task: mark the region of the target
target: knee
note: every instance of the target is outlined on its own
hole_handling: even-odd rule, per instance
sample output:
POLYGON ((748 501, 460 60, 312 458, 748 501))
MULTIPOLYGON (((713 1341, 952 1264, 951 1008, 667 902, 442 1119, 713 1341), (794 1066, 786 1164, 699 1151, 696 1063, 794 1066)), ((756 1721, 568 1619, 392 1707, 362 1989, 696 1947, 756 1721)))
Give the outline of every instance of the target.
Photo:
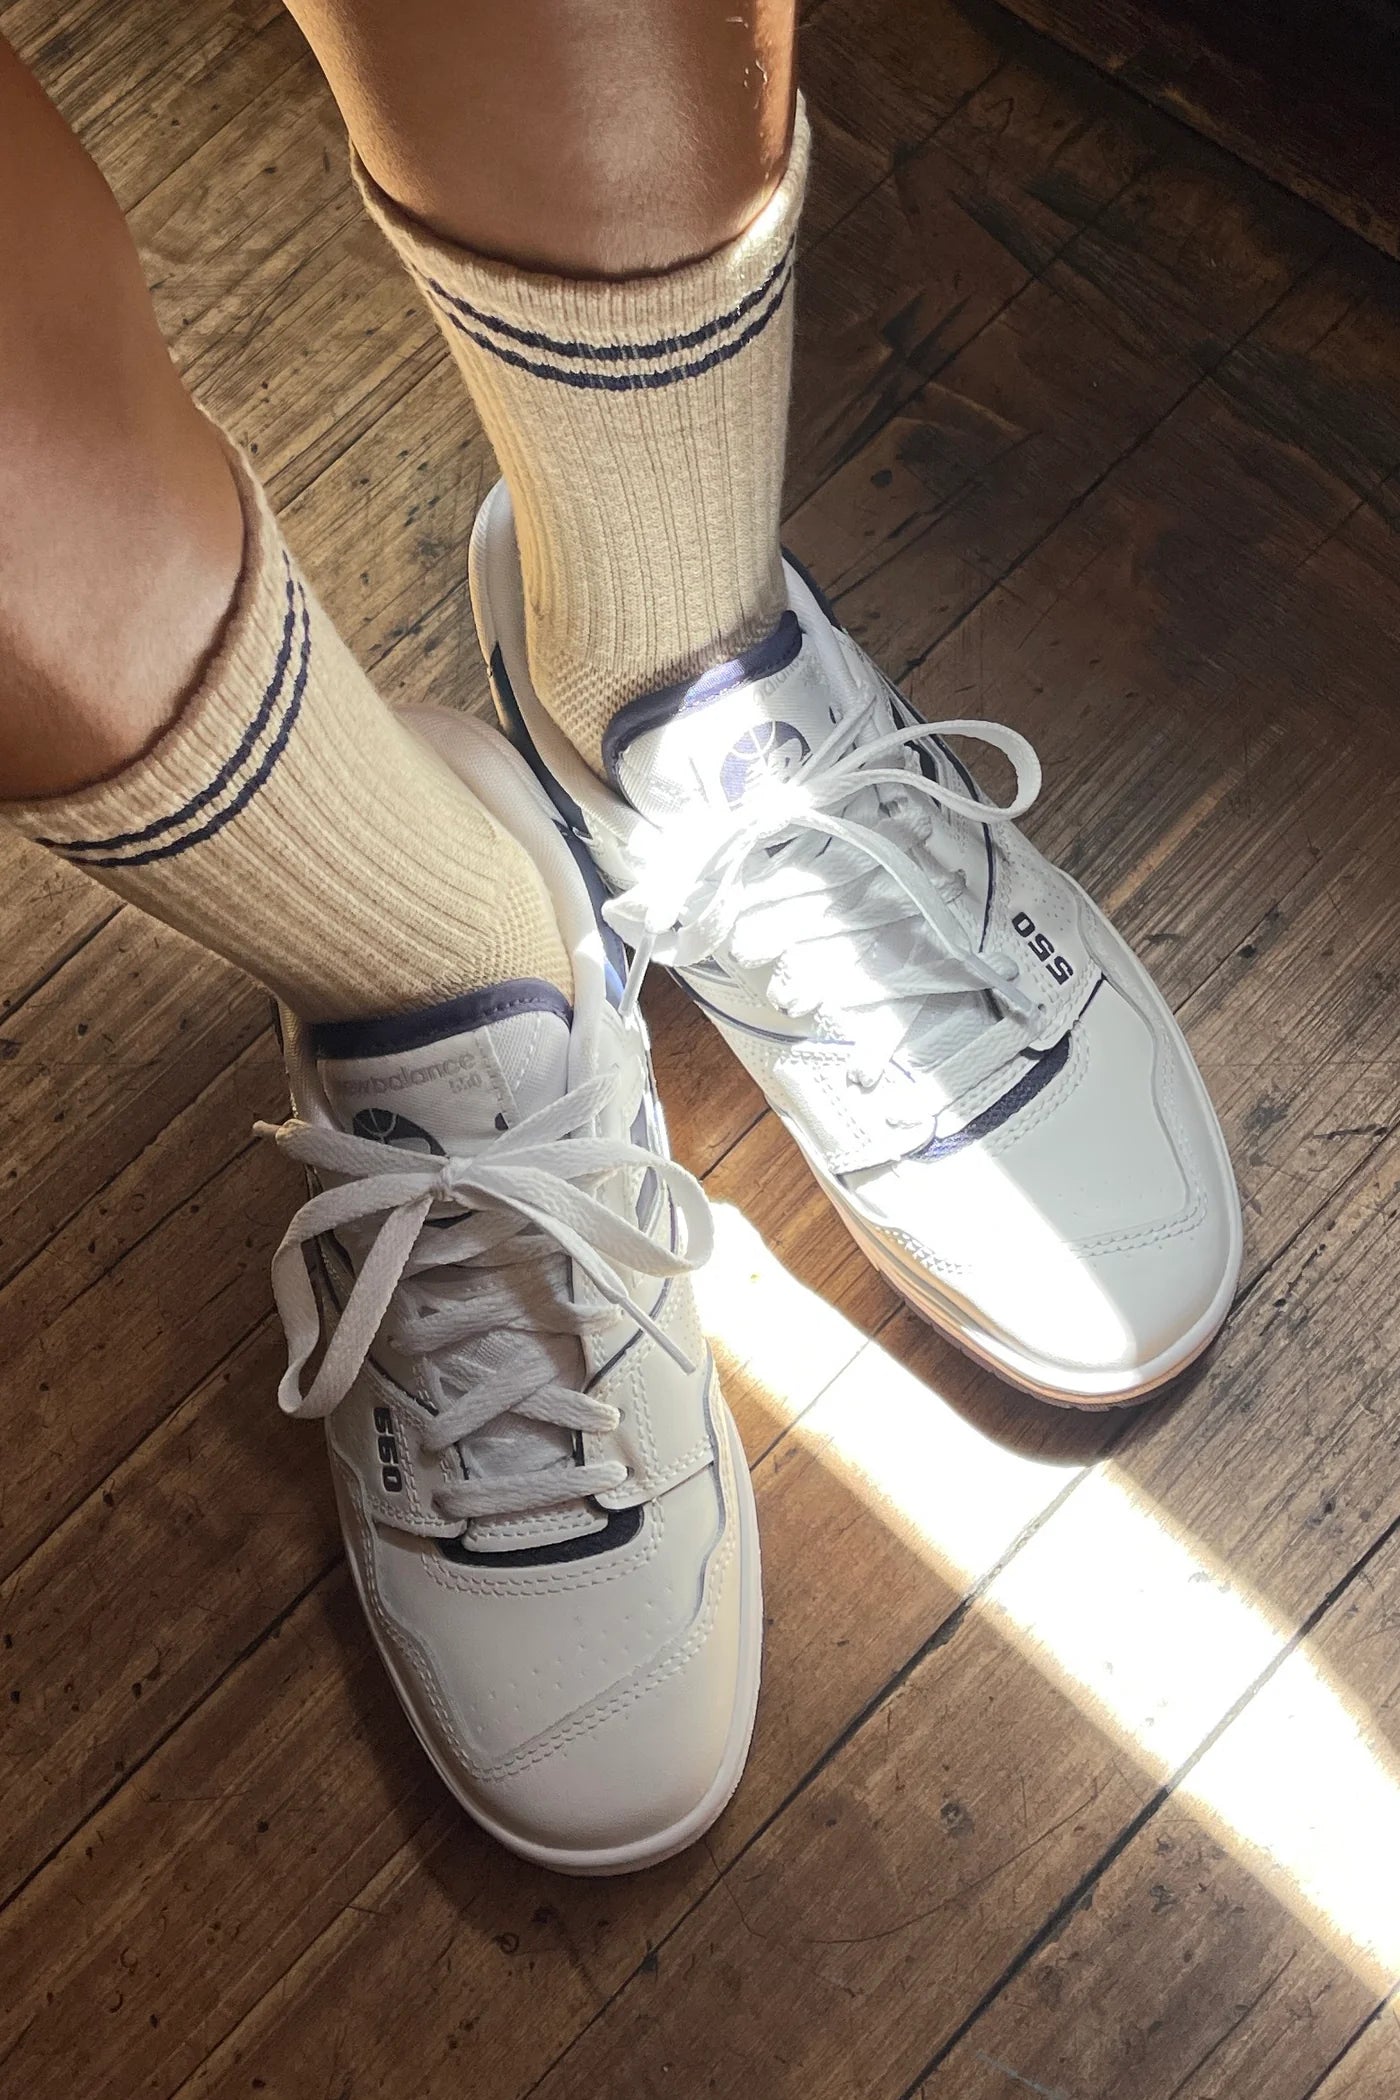
POLYGON ((56 415, 41 390, 19 385, 0 361, 0 800, 63 792, 118 769, 157 736, 197 676, 227 612, 241 567, 242 513, 227 458, 216 435, 189 403, 184 449, 99 411, 91 398, 61 397, 56 415))

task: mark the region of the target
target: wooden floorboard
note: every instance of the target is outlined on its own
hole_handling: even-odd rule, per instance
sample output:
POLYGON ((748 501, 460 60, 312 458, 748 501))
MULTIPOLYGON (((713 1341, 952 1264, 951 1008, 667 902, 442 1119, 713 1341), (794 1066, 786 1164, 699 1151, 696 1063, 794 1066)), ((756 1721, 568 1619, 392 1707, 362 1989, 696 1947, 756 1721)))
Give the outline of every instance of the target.
POLYGON ((1393 1635, 1400 1594, 1400 1526, 1392 1525, 1389 1539, 1366 1557, 1312 1624, 1307 1649, 1286 1652, 1126 1846, 1081 1895, 983 2014, 916 2084, 918 2095, 995 2100, 1005 2092, 1007 2066, 1022 2080, 1113 2093, 1171 2093, 1185 2100, 1270 2100, 1279 2092, 1310 2092, 1392 1979, 1398 1939, 1391 1888, 1358 1870, 1375 1835, 1376 1783, 1400 1742, 1400 1661, 1393 1635), (1352 1717, 1358 1705, 1391 1721, 1368 1742, 1352 1717), (1121 1991, 1105 2006, 1099 1988, 1109 1947, 1121 1991), (1288 1788, 1272 1780, 1280 1743, 1292 1743, 1288 1788))
POLYGON ((1388 2100, 1400 2086, 1400 2017, 1393 1999, 1376 2012, 1309 2096, 1309 2100, 1388 2100))
POLYGON ((1107 72, 1116 81, 1234 152, 1270 179, 1314 202, 1393 257, 1400 256, 1400 166, 1394 150, 1394 109, 1400 82, 1400 16, 1390 0, 1336 0, 1324 7, 1311 0, 1237 0, 1227 9, 1196 0, 1002 0, 1010 12, 1107 72))
MULTIPOLYGON (((93 886, 65 864, 35 851, 15 833, 0 833, 0 882, 3 886, 7 938, 0 967, 0 1024, 56 973, 76 950, 87 942, 118 909, 115 898, 95 893, 93 886)), ((7 1060, 18 1055, 17 1038, 7 1037, 1 1055, 7 1060)))
MULTIPOLYGON (((511 1862, 443 1802, 357 1623, 315 1434, 278 1422, 266 1260, 296 1190, 248 1125, 280 1091, 264 1003, 230 972, 13 842, 0 842, 0 1371, 23 1417, 0 1505, 0 1692, 8 1693, 0 1833, 0 2063, 25 2095, 377 2096, 763 2093, 982 2100, 1031 2088, 1076 2100, 1388 2100, 1395 2083, 1394 1940, 1374 1902, 1399 1869, 1394 1625, 1400 1608, 1391 1223, 1400 1203, 1398 750, 1389 665, 1400 624, 1400 270, 991 9, 940 0, 825 0, 804 10, 804 61, 820 148, 805 245, 788 530, 862 636, 930 714, 992 713, 1036 737, 1050 781, 1034 834, 1114 909, 1180 1011, 1224 1116, 1246 1200, 1249 1243, 1238 1311, 1218 1351, 1173 1400, 1139 1418, 1058 1415, 1008 1395, 899 1309, 836 1224, 784 1133, 692 1008, 662 981, 647 996, 673 1139, 719 1203, 719 1251, 702 1302, 753 1467, 765 1543, 769 1661, 754 1757, 737 1801, 703 1847, 649 1876, 610 1885, 566 1884, 511 1862), (1329 1752, 1373 1810, 1366 1872, 1323 1871, 1350 1834, 1346 1798, 1298 1806, 1329 1752)), ((334 115, 289 21, 269 4, 17 0, 0 12, 112 176, 143 246, 172 348, 204 400, 250 445, 328 608, 394 701, 484 706, 463 583, 466 539, 490 458, 430 326, 351 195, 334 115)))

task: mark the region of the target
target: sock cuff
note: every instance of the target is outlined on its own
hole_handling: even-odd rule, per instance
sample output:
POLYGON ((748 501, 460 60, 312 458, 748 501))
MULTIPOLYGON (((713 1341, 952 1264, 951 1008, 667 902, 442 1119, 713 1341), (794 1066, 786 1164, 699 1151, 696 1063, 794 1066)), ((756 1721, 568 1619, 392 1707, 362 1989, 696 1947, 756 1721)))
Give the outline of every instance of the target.
POLYGON ((352 168, 366 206, 412 271, 445 327, 465 344, 528 376, 572 389, 609 392, 652 391, 703 376, 734 357, 768 328, 789 296, 797 226, 806 184, 811 139, 804 104, 799 95, 789 164, 777 189, 750 226, 715 254, 665 273, 621 279, 573 279, 525 270, 470 252, 434 234, 387 197, 352 149, 352 168))
POLYGON ((291 559, 261 487, 240 454, 228 447, 244 516, 244 550, 239 582, 220 637, 194 691, 156 743, 113 776, 64 795, 0 806, 0 816, 30 838, 83 867, 136 869, 170 857, 216 834, 249 803, 277 767, 301 710, 310 668, 312 605, 304 582, 291 559))

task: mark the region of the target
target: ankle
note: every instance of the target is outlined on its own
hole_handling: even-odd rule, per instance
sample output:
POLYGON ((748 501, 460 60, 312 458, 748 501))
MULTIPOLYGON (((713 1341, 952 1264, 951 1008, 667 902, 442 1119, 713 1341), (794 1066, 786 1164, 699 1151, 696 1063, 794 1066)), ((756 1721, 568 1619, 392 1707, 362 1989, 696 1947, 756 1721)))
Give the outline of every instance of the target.
POLYGON ((600 772, 603 734, 620 705, 733 656, 776 626, 785 602, 778 542, 792 336, 792 264, 807 163, 808 131, 800 107, 791 156, 781 184, 742 235, 703 260, 663 274, 610 282, 537 275, 452 246, 423 232, 359 169, 367 203, 422 286, 454 350, 511 491, 537 695, 575 749, 600 772))

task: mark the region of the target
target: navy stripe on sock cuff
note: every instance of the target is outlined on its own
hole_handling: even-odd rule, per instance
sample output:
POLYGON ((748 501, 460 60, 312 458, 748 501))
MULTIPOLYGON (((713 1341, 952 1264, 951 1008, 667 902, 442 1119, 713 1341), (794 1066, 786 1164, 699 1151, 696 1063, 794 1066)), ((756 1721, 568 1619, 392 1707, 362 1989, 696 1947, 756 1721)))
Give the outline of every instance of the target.
MULTIPOLYGON (((297 672, 282 719, 255 770, 243 782, 232 799, 200 825, 178 837, 138 852, 98 853, 76 842, 55 848, 84 868, 118 867, 129 870, 174 856, 214 836, 242 811, 266 783, 286 747, 300 710, 309 671, 311 649, 309 609, 298 585, 301 613, 301 641, 297 672)), ((201 791, 195 806, 203 806, 209 797, 207 791, 201 791)))
POLYGON ((535 377, 580 389, 619 392, 661 388, 700 377, 733 358, 766 329, 781 307, 791 283, 790 269, 781 281, 768 306, 741 333, 703 357, 653 371, 629 373, 573 371, 527 358, 469 327, 456 313, 446 309, 446 318, 476 346, 501 361, 535 377))
POLYGON ((289 663, 295 629, 297 594, 289 560, 284 553, 286 576, 285 616, 282 635, 272 674, 254 716, 234 753, 211 782, 171 815, 160 818, 137 830, 100 839, 61 841, 43 837, 36 842, 60 853, 112 852, 149 841, 184 824, 217 797, 243 767, 271 717, 289 663))
POLYGON ((583 341, 554 338, 541 332, 522 329, 496 315, 490 314, 451 292, 436 279, 425 278, 428 290, 442 303, 493 333, 527 348, 560 357, 599 362, 649 361, 693 349, 730 329, 759 305, 784 271, 792 256, 793 246, 790 242, 763 281, 723 314, 686 333, 642 343, 589 344, 583 341))

